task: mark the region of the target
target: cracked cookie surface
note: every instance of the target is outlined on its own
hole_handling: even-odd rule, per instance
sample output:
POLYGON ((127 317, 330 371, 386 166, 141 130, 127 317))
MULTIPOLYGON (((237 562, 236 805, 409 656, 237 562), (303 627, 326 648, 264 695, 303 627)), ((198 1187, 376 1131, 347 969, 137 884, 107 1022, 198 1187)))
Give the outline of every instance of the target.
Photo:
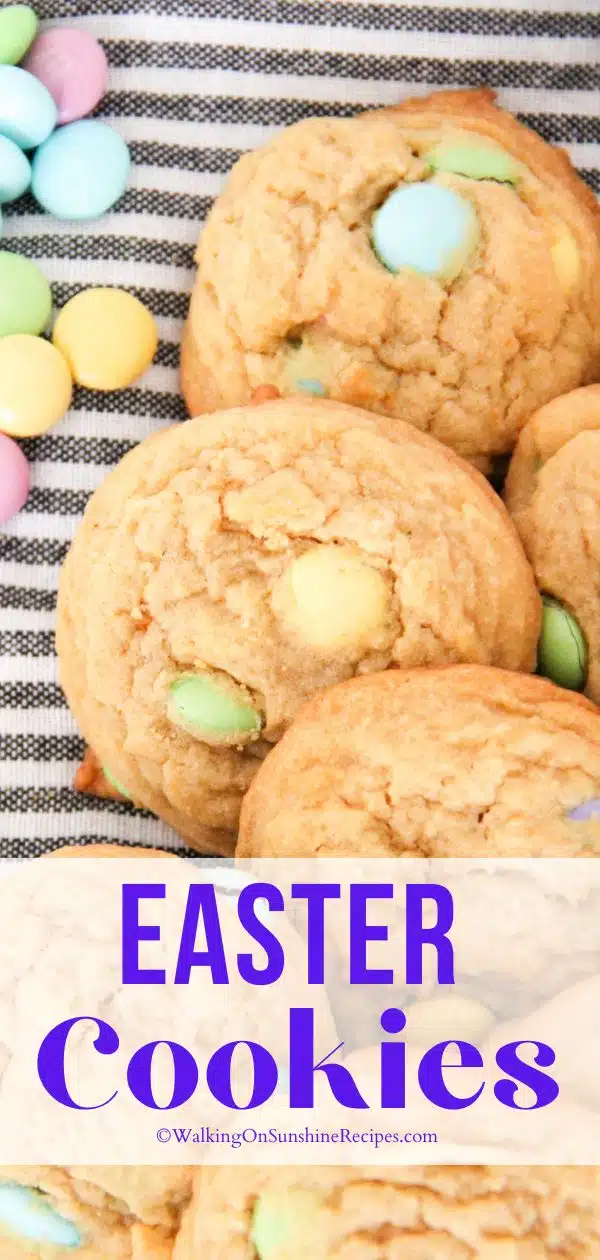
POLYGON ((548 404, 533 415, 523 430, 512 459, 505 487, 505 500, 522 538, 540 589, 557 600, 576 620, 583 633, 587 650, 587 675, 584 681, 584 690, 596 703, 600 702, 600 607, 598 596, 600 585, 600 386, 596 385, 574 391, 548 404))
POLYGON ((175 1246, 174 1260, 191 1260, 205 1252, 214 1260, 349 1260, 510 1260, 545 1260, 555 1255, 568 1260, 593 1260, 600 1246, 599 1171, 593 1167, 416 1167, 396 1168, 288 1168, 206 1169, 197 1175, 194 1196, 175 1246), (259 1211, 263 1219, 260 1235, 255 1227, 259 1211), (272 1246, 260 1245, 264 1237, 272 1246))
POLYGON ((191 1192, 191 1169, 144 1167, 28 1166, 0 1166, 0 1253, 4 1260, 54 1260, 67 1255, 83 1260, 170 1260, 174 1235, 191 1192), (12 1210, 7 1214, 14 1228, 7 1231, 2 1224, 9 1204, 8 1195, 12 1196, 12 1210), (33 1237, 17 1237, 13 1229, 18 1225, 33 1237))
POLYGON ((375 417, 340 404, 306 399, 286 399, 191 421, 154 436, 129 453, 93 496, 64 566, 59 591, 58 645, 62 683, 76 718, 104 768, 137 803, 152 809, 201 849, 230 848, 242 798, 267 751, 280 738, 304 700, 341 679, 394 666, 433 665, 455 661, 491 662, 516 671, 533 669, 541 603, 509 514, 482 477, 447 449, 406 425, 395 425, 393 442, 384 437, 375 417))
MULTIPOLYGON (((521 426, 531 412, 556 395, 594 379, 600 367, 600 212, 594 195, 577 176, 567 157, 493 104, 493 93, 481 89, 465 92, 444 92, 348 119, 316 118, 291 126, 258 151, 242 157, 208 217, 196 253, 198 269, 182 349, 182 387, 192 415, 248 401, 254 388, 273 385, 283 394, 314 391, 409 423, 439 439, 487 472, 495 456, 512 449, 521 426), (417 185, 442 190, 476 217, 477 239, 446 277, 417 270, 427 259, 389 271, 372 248, 373 219, 391 193, 417 185)), ((404 218, 391 245, 407 238, 404 218)))
POLYGON ((392 671, 346 682, 309 701, 256 777, 242 810, 238 856, 315 856, 552 857, 596 854, 600 847, 600 818, 569 817, 582 803, 600 797, 600 712, 588 701, 541 679, 478 666, 464 666, 429 670, 392 671))

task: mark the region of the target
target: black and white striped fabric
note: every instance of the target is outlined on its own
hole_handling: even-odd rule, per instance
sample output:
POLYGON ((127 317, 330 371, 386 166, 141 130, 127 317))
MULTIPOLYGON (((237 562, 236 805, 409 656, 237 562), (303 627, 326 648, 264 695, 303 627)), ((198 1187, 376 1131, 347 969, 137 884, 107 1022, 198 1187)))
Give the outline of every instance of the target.
POLYGON ((120 131, 131 147, 135 167, 128 192, 106 219, 81 227, 51 220, 27 198, 7 209, 3 247, 18 250, 38 261, 52 283, 57 306, 82 287, 100 283, 127 286, 149 305, 159 323, 161 342, 155 364, 138 388, 109 396, 78 390, 69 417, 50 433, 24 444, 33 469, 33 489, 25 511, 0 534, 0 857, 32 856, 61 842, 119 840, 129 843, 177 845, 177 838, 156 820, 124 806, 76 795, 69 787, 82 747, 58 686, 52 640, 58 569, 89 494, 126 451, 158 426, 185 419, 177 385, 178 344, 192 277, 193 248, 202 219, 238 154, 263 142, 275 129, 312 114, 350 115, 358 109, 444 86, 492 85, 506 104, 549 140, 566 146, 589 184, 600 193, 600 0, 400 0, 37 0, 32 0, 44 23, 80 24, 103 40, 110 64, 110 90, 98 112, 120 131))

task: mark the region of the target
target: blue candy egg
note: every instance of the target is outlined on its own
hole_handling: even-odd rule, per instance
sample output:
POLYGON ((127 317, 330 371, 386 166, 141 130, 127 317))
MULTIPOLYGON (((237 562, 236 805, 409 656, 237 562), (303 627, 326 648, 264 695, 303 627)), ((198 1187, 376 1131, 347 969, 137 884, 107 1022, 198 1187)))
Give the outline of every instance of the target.
POLYGON ((296 382, 297 388, 303 392, 316 396, 324 397, 326 394, 326 388, 322 382, 316 378, 298 378, 296 382))
POLYGON ((0 203, 10 202, 21 196, 29 186, 31 178, 31 167, 24 153, 15 143, 4 136, 0 135, 0 203))
POLYGON ((372 228, 372 243, 378 258, 389 271, 396 273, 402 268, 410 268, 426 275, 447 281, 458 275, 478 239, 478 220, 473 205, 450 188, 428 182, 400 186, 386 200, 373 217, 372 228))
POLYGON ((100 217, 120 198, 126 186, 130 169, 130 158, 127 146, 118 133, 104 123, 94 120, 82 120, 60 128, 39 148, 33 160, 32 177, 32 192, 41 206, 56 217, 65 220, 88 220, 100 217))
POLYGON ((68 1248, 75 1248, 81 1245, 81 1235, 75 1226, 52 1207, 46 1196, 31 1188, 11 1183, 0 1184, 0 1225, 17 1237, 38 1243, 68 1248))
POLYGON ((49 92, 39 80, 24 70, 11 65, 0 65, 0 135, 9 139, 22 149, 33 149, 45 141, 56 126, 57 112, 55 103, 49 92))
POLYGON ((600 799, 593 798, 577 806, 570 812, 568 816, 571 820, 578 821, 587 821, 593 818, 600 817, 600 799))

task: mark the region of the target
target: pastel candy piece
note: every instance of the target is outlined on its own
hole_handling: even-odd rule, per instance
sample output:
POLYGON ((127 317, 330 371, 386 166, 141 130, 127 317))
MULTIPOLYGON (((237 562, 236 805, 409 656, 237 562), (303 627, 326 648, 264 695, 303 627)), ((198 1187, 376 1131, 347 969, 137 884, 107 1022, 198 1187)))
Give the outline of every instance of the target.
POLYGON ((43 144, 53 130, 56 124, 56 107, 50 93, 35 77, 18 67, 10 65, 0 65, 0 134, 11 140, 22 149, 31 149, 43 144))
POLYGON ((32 192, 42 207, 60 220, 83 221, 98 218, 108 211, 123 194, 130 173, 130 158, 127 146, 119 134, 102 122, 88 119, 65 125, 53 133, 35 154, 32 170, 32 192))
POLYGON ((366 563, 349 548, 333 545, 320 544, 308 549, 289 564, 273 594, 273 609, 285 628, 311 649, 328 653, 347 647, 358 649, 384 628, 389 613, 390 591, 387 582, 379 570, 366 563))
POLYGON ((121 783, 110 771, 105 765, 102 769, 105 777, 115 790, 119 792, 122 796, 128 800, 131 800, 130 795, 121 783))
POLYGON ((327 396, 327 362, 321 345, 315 345, 312 339, 308 337, 296 337, 292 340, 288 339, 288 354, 284 375, 286 391, 307 393, 317 396, 327 396))
POLYGON ((58 422, 69 409, 72 391, 72 378, 66 361, 52 345, 41 338, 26 333, 0 338, 0 430, 16 437, 29 437, 41 434, 58 422))
POLYGON ((253 703, 249 692, 223 673, 206 671, 193 674, 185 674, 171 685, 167 710, 170 721, 205 743, 218 746, 239 746, 257 738, 263 723, 261 715, 253 703))
POLYGON ((22 509, 27 499, 29 491, 29 469, 27 461, 20 447, 10 438, 4 434, 0 433, 0 526, 4 524, 22 509))
POLYGON ((458 275, 475 246, 479 233, 477 215, 471 203, 453 190, 431 182, 424 182, 399 186, 386 200, 373 217, 372 228, 373 247, 379 259, 388 270, 395 273, 406 267, 426 275, 448 282, 458 275))
POLYGON ((289 1089, 290 1081, 289 1072, 288 1068, 279 1065, 278 1071, 277 1093, 286 1094, 289 1089))
POLYGON ((402 1035, 408 1044, 424 1044, 428 1046, 440 1040, 463 1039, 478 1044, 490 1030, 495 1021, 493 1013, 485 1006, 476 1000, 455 995, 420 1000, 406 1008, 407 1023, 402 1035))
POLYGON ((105 92, 108 73, 107 59, 102 46, 88 31, 64 27, 53 27, 39 35, 30 50, 24 67, 43 83, 54 99, 57 109, 57 118, 59 125, 82 119, 96 107, 105 92))
POLYGON ((49 321, 52 309, 52 296, 50 286, 39 268, 29 259, 8 251, 0 251, 0 338, 17 333, 26 333, 37 335, 43 332, 49 321))
POLYGON ((24 57, 34 38, 37 30, 38 22, 34 9, 26 5, 10 5, 0 9, 0 64, 16 65, 24 57))
POLYGON ((0 1184, 0 1230, 5 1230, 19 1239, 24 1239, 44 1246, 61 1247, 70 1249, 79 1247, 82 1243, 81 1235, 75 1225, 55 1210, 43 1194, 33 1189, 12 1183, 0 1184))
POLYGON ((53 343, 67 359, 76 382, 91 389, 108 391, 127 387, 149 367, 156 349, 158 336, 155 320, 146 307, 133 295, 121 288, 89 288, 70 300, 59 313, 53 330, 53 343))
POLYGON ((564 688, 578 691, 583 689, 586 680, 588 651, 584 636, 575 618, 562 605, 552 598, 544 596, 542 626, 538 650, 538 672, 564 688))
POLYGON ((579 805, 569 812, 568 817, 575 821, 587 821, 594 818, 600 817, 600 799, 594 798, 579 805))
POLYGON ((308 1260, 309 1256, 322 1254, 322 1238, 319 1234, 319 1210, 322 1204, 322 1197, 316 1191, 300 1188, 294 1188, 280 1192, 265 1192, 256 1201, 252 1221, 251 1240, 259 1260, 308 1260))
POLYGON ((297 388, 302 392, 317 396, 325 396, 327 392, 326 388, 322 382, 316 378, 299 378, 296 382, 297 388))
POLYGON ((28 160, 20 147, 6 137, 0 135, 0 203, 10 202, 21 196, 29 186, 31 178, 31 168, 28 160))
POLYGON ((476 180, 492 180, 498 182, 514 184, 521 177, 522 169, 517 161, 499 146, 481 143, 475 139, 471 142, 460 142, 442 141, 435 148, 424 154, 424 159, 431 168, 438 172, 454 173, 476 180))
POLYGON ((568 228, 556 220, 550 227, 550 253, 557 278, 562 289, 568 294, 574 291, 578 285, 581 273, 581 261, 579 251, 574 238, 568 228))

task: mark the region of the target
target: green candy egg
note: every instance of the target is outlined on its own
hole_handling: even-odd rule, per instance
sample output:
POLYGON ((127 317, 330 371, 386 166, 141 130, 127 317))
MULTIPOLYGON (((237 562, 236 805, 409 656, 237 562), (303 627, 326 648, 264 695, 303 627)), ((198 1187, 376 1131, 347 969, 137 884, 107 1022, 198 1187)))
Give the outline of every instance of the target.
POLYGON ((522 174, 519 165, 510 155, 501 149, 491 146, 463 143, 442 142, 424 156, 427 163, 434 171, 458 174, 476 180, 492 180, 497 182, 515 184, 522 174))
POLYGON ((36 34, 38 23, 36 15, 32 8, 26 5, 18 4, 0 9, 0 64, 16 65, 20 62, 29 48, 36 34))
POLYGON ((559 602, 544 595, 542 627, 538 648, 538 672, 558 685, 570 690, 581 691, 585 685, 587 674, 588 653, 585 639, 577 620, 559 602))
POLYGON ((319 1215, 322 1199, 316 1191, 298 1188, 282 1192, 266 1192, 256 1201, 252 1223, 251 1241, 260 1260, 317 1260, 324 1255, 322 1234, 320 1230, 319 1215))
POLYGON ((184 675, 171 684, 168 705, 168 716, 172 723, 184 729, 191 735, 207 743, 216 745, 235 746, 246 743, 257 737, 263 724, 262 716, 257 709, 248 690, 223 673, 208 671, 184 675))
POLYGON ((49 321, 52 309, 52 298, 50 286, 39 268, 30 259, 8 251, 0 251, 0 337, 18 334, 28 334, 36 336, 43 332, 49 321))
POLYGON ((101 767, 104 775, 107 780, 122 796, 128 800, 132 799, 130 795, 121 783, 110 771, 106 766, 101 767))

